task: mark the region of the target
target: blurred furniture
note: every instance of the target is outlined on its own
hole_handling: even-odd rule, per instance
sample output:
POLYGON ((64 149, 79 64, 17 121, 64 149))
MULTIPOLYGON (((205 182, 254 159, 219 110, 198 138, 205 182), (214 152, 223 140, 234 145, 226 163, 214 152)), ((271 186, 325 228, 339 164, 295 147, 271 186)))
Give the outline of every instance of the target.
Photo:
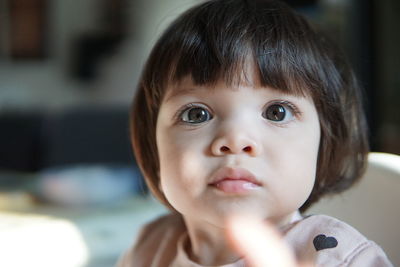
POLYGON ((387 254, 389 258, 395 266, 400 266, 400 255, 399 251, 400 241, 400 232, 399 228, 400 222, 400 156, 386 153, 370 153, 368 160, 369 164, 365 176, 361 181, 352 188, 340 195, 323 199, 308 210, 307 214, 327 214, 342 220, 353 226, 368 238, 372 240, 382 247, 387 254))
POLYGON ((41 168, 70 164, 91 164, 95 163, 108 164, 134 164, 129 137, 129 128, 128 107, 115 107, 79 107, 75 109, 48 115, 44 117, 42 131, 42 153, 41 168))
POLYGON ((2 112, 0 115, 0 145, 1 149, 0 154, 0 170, 32 171, 36 171, 39 169, 41 154, 40 156, 41 144, 40 146, 41 138, 41 131, 43 116, 34 112, 29 113, 13 112, 2 112))
POLYGON ((129 106, 78 106, 74 108, 53 112, 37 111, 33 112, 1 111, 0 119, 0 192, 24 191, 32 194, 40 199, 59 204, 78 205, 107 203, 128 195, 146 191, 145 185, 132 153, 129 138, 129 106))
POLYGON ((0 170, 6 170, 32 172, 52 167, 57 167, 75 164, 135 164, 129 140, 129 130, 128 107, 110 106, 102 107, 81 107, 49 113, 44 111, 29 112, 5 111, 0 112, 0 145, 1 149, 0 158, 0 170))

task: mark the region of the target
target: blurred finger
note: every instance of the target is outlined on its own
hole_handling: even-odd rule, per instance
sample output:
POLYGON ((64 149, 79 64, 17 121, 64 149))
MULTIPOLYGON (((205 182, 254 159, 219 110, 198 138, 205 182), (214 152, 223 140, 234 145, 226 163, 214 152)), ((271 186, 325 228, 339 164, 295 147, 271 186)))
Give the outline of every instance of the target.
POLYGON ((233 217, 228 223, 228 234, 232 241, 234 247, 241 253, 242 253, 252 266, 257 267, 274 267, 278 266, 283 267, 292 267, 297 266, 294 255, 289 248, 284 242, 277 231, 272 226, 267 223, 253 219, 238 217, 233 217))

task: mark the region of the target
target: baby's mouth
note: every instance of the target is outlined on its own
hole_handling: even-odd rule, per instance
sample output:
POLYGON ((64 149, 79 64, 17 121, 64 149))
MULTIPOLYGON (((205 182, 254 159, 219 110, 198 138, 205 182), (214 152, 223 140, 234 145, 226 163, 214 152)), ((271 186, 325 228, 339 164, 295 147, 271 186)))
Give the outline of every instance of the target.
POLYGON ((224 193, 229 194, 233 194, 237 195, 250 193, 255 190, 260 188, 262 185, 251 172, 245 169, 241 168, 223 167, 216 172, 213 176, 213 180, 209 185, 213 187, 217 190, 224 193))

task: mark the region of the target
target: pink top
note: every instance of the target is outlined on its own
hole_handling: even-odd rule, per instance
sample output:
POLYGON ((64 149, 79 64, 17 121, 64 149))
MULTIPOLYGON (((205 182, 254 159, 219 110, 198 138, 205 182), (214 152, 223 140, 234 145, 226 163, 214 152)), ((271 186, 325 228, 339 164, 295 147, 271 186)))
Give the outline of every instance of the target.
MULTIPOLYGON (((285 239, 294 250, 299 259, 314 262, 315 266, 377 266, 381 267, 388 266, 393 266, 381 248, 373 242, 366 239, 363 235, 353 228, 345 223, 331 217, 323 215, 315 215, 302 218, 298 212, 290 224, 282 230, 285 239)), ((188 237, 186 227, 180 214, 169 214, 158 219, 146 225, 142 230, 135 245, 128 250, 118 262, 117 267, 163 267, 167 266, 174 267, 202 267, 202 266, 190 260, 183 248, 184 243, 188 237)), ((246 266, 245 261, 242 259, 232 263, 215 267, 242 267, 246 266)))

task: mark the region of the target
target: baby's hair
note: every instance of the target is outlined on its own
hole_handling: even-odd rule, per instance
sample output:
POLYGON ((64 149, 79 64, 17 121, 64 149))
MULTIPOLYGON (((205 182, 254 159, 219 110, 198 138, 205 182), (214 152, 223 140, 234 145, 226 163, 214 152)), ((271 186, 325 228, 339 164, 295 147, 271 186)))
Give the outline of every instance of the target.
POLYGON ((158 199, 172 209, 159 187, 159 162, 156 141, 156 127, 159 110, 167 88, 187 77, 191 77, 195 85, 212 85, 222 80, 228 85, 235 85, 242 82, 244 71, 249 63, 253 65, 256 73, 252 73, 258 80, 259 85, 272 88, 289 94, 310 96, 315 104, 321 127, 321 135, 315 184, 309 197, 299 210, 304 211, 323 195, 341 192, 354 184, 363 174, 366 166, 368 149, 367 128, 362 105, 361 92, 353 72, 337 48, 309 24, 305 18, 295 12, 283 2, 275 0, 211 0, 198 5, 190 9, 177 18, 165 31, 153 48, 141 76, 131 111, 131 138, 136 160, 143 173, 149 188, 158 199))

